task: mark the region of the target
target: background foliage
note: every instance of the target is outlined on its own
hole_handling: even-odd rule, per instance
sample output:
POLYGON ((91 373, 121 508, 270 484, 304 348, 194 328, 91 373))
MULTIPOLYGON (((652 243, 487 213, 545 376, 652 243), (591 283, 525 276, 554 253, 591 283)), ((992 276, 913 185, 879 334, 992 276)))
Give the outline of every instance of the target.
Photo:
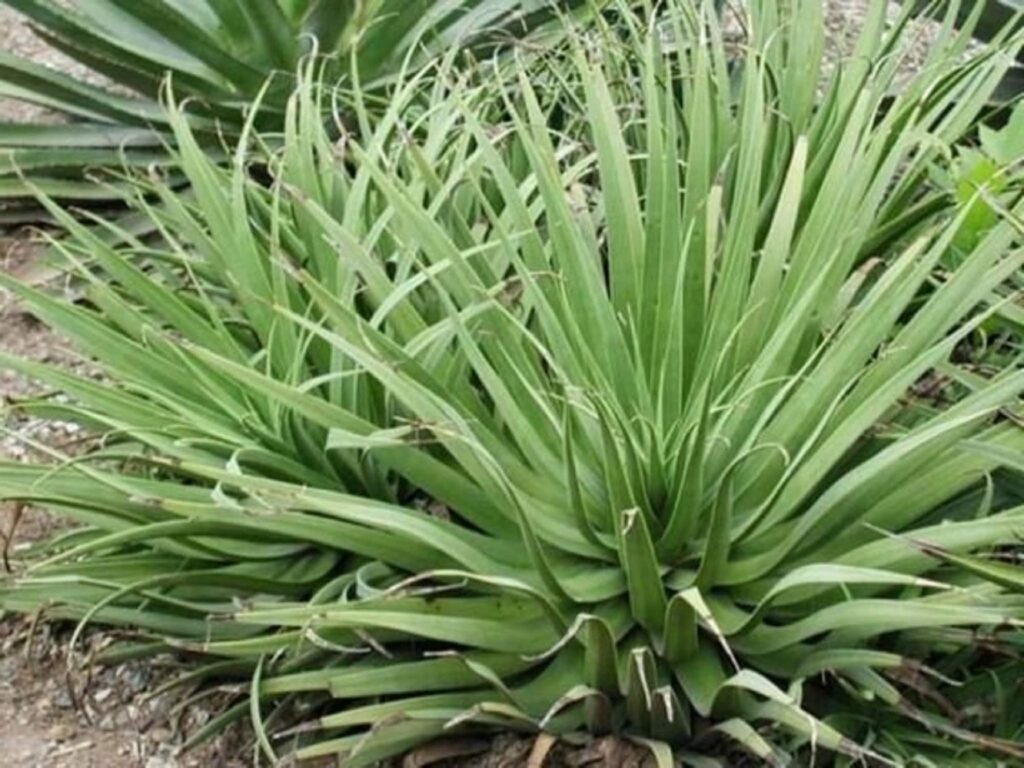
POLYGON ((2 0, 27 16, 42 39, 105 78, 107 85, 95 86, 10 54, 0 53, 0 94, 49 107, 72 118, 74 125, 0 123, 0 202, 7 201, 0 212, 9 222, 35 215, 23 176, 28 174, 34 186, 59 199, 96 203, 118 198, 117 190, 93 180, 104 170, 168 165, 172 158, 165 150, 172 133, 159 99, 163 85, 169 76, 177 99, 181 99, 197 141, 209 151, 224 153, 235 142, 251 102, 261 96, 257 125, 268 132, 280 132, 299 59, 315 51, 326 57, 323 78, 383 99, 382 89, 406 68, 417 68, 439 53, 462 47, 485 57, 498 45, 522 42, 527 33, 550 23, 555 15, 587 12, 601 4, 578 0, 298 0, 79 0, 71 6, 56 0, 2 0))

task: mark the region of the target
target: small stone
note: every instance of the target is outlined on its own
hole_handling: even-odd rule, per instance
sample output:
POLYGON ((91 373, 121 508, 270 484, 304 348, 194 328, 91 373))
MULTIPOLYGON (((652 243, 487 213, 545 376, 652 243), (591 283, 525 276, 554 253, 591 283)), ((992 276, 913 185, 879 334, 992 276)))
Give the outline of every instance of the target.
POLYGON ((151 680, 151 674, 146 668, 140 667, 135 667, 129 673, 127 679, 128 684, 132 691, 137 692, 144 690, 151 680))
POLYGON ((178 768, 178 763, 171 755, 158 754, 149 758, 145 764, 145 768, 178 768))
POLYGON ((64 723, 60 723, 51 727, 47 733, 47 737, 54 741, 61 742, 66 741, 74 737, 77 731, 75 727, 69 724, 64 723))

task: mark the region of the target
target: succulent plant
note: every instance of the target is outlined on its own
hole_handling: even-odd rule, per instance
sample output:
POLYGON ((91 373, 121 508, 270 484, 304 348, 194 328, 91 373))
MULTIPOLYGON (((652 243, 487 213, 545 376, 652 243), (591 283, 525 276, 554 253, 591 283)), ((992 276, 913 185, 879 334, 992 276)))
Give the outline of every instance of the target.
POLYGON ((731 54, 709 9, 671 0, 659 10, 576 33, 546 57, 502 60, 480 71, 440 67, 403 80, 383 114, 367 109, 357 92, 344 106, 361 127, 338 141, 323 129, 323 104, 349 96, 319 89, 313 64, 285 108, 283 140, 266 161, 269 183, 250 177, 251 121, 228 168, 209 158, 180 107, 167 114, 191 197, 154 178, 137 179, 132 202, 162 236, 156 245, 124 235, 116 248, 43 197, 70 237, 56 246, 89 286, 79 305, 0 276, 0 281, 104 370, 99 380, 4 355, 3 362, 70 397, 18 404, 20 409, 78 422, 104 439, 91 453, 51 465, 0 464, 0 497, 64 512, 84 525, 35 550, 28 572, 0 592, 4 608, 134 629, 139 639, 112 656, 177 652, 194 661, 182 683, 244 678, 248 694, 195 738, 250 715, 265 756, 337 754, 363 766, 443 734, 500 728, 623 734, 649 746, 661 764, 711 765, 735 748, 770 764, 813 763, 819 753, 894 762, 917 757, 973 767, 1021 757, 1014 729, 984 704, 1021 666, 977 651, 1019 645, 1022 599, 970 568, 951 568, 912 542, 960 555, 1016 542, 1024 515, 999 478, 1019 469, 1024 432, 1003 414, 1020 403, 1024 371, 963 375, 953 402, 934 402, 913 393, 994 310, 988 298, 1024 260, 1017 209, 1004 210, 949 269, 939 269, 971 207, 930 193, 928 166, 969 132, 1013 57, 995 50, 964 59, 967 35, 945 32, 919 75, 892 96, 898 26, 886 32, 884 3, 874 4, 855 56, 839 69, 823 73, 821 3, 809 0, 751 2, 747 45, 731 54), (954 679, 969 679, 975 706, 955 718, 939 704, 954 679))

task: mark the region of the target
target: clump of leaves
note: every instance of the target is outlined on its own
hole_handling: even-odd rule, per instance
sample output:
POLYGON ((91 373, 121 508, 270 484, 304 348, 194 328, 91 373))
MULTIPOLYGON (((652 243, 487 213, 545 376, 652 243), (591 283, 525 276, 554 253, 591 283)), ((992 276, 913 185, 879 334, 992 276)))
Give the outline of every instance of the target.
POLYGON ((1021 102, 1009 115, 1005 125, 995 128, 985 125, 980 126, 978 146, 959 147, 951 165, 951 184, 960 203, 972 207, 954 243, 957 248, 969 251, 976 243, 1001 218, 1000 199, 1008 197, 1011 202, 1020 194, 1018 173, 1016 168, 1024 159, 1024 102, 1021 102))
MULTIPOLYGON (((982 124, 978 128, 976 141, 956 147, 943 167, 935 167, 933 174, 940 188, 948 189, 959 204, 968 210, 953 241, 953 247, 944 260, 946 264, 958 264, 962 253, 969 253, 993 226, 1011 213, 1023 195, 1021 164, 1024 160, 1024 101, 1018 100, 1015 107, 1012 102, 1004 109, 1000 126, 982 124)), ((1021 337, 1024 332, 1024 308, 1021 297, 1024 286, 1024 272, 1018 271, 1009 276, 1004 284, 994 289, 988 301, 996 311, 962 347, 959 360, 973 367, 992 369, 1019 366, 1022 359, 1021 337)), ((946 369, 941 373, 951 381, 961 379, 965 372, 946 369)))
POLYGON ((386 113, 376 116, 354 100, 361 135, 335 143, 323 131, 318 93, 308 82, 288 102, 284 145, 270 160, 270 186, 247 177, 248 130, 229 170, 207 159, 179 109, 168 113, 195 200, 143 180, 135 202, 163 234, 160 247, 127 238, 117 250, 49 202, 72 236, 58 246, 90 287, 80 306, 2 278, 39 315, 105 368, 99 381, 7 356, 3 362, 70 395, 71 403, 43 399, 20 408, 79 422, 105 438, 96 452, 51 466, 0 465, 0 497, 50 507, 85 524, 38 550, 27 574, 0 592, 5 608, 134 628, 140 639, 119 655, 182 651, 196 662, 182 684, 244 676, 249 693, 195 738, 250 715, 265 756, 336 754, 363 766, 442 734, 501 728, 623 733, 650 746, 661 764, 709 765, 735 747, 770 764, 807 763, 826 750, 843 761, 924 759, 978 766, 1021 757, 994 690, 1021 665, 999 666, 977 643, 1011 659, 1024 609, 1019 597, 968 568, 951 569, 910 542, 957 554, 1013 543, 1024 518, 999 479, 1018 465, 1024 431, 1000 413, 1020 402, 1024 371, 965 377, 965 396, 941 408, 908 394, 992 313, 991 292, 1024 263, 1017 209, 993 224, 951 269, 939 269, 970 210, 926 189, 929 165, 971 128, 1016 51, 994 48, 964 60, 968 34, 945 31, 919 76, 891 95, 901 24, 887 32, 884 3, 874 3, 856 53, 821 89, 822 7, 814 0, 751 2, 748 45, 730 62, 713 14, 679 0, 614 28, 571 36, 568 50, 526 63, 498 63, 482 83, 448 68, 404 82, 386 113), (970 707, 949 706, 960 680, 974 697, 970 707))

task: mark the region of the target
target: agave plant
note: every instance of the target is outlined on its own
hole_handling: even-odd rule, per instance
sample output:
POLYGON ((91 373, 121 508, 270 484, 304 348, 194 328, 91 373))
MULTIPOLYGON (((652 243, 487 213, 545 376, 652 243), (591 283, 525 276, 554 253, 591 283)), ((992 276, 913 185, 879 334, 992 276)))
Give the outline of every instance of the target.
POLYGON ((4 355, 2 362, 67 394, 17 406, 82 424, 103 440, 91 453, 49 465, 0 464, 0 498, 47 507, 84 524, 33 551, 29 571, 0 591, 4 608, 132 629, 137 639, 106 658, 177 652, 193 663, 182 685, 247 679, 247 694, 194 738, 249 715, 265 757, 338 755, 364 766, 440 735, 498 728, 623 734, 651 747, 660 764, 715 765, 734 748, 774 765, 822 753, 899 762, 919 754, 947 765, 995 765, 1022 752, 996 725, 990 683, 961 717, 945 711, 934 688, 1013 673, 976 649, 1011 647, 1024 613, 1020 598, 967 569, 951 570, 910 541, 958 554, 1014 542, 1024 518, 1001 482, 1024 448, 1024 431, 1000 414, 1020 401, 1024 371, 964 375, 951 405, 912 394, 994 310, 987 299, 1024 260, 1018 205, 971 243, 953 268, 938 270, 971 208, 929 195, 927 167, 969 131, 1016 51, 1001 47, 964 60, 969 34, 946 31, 921 74, 891 98, 900 25, 886 32, 884 3, 874 4, 856 54, 821 86, 822 10, 817 0, 751 2, 747 44, 732 62, 710 9, 675 0, 613 28, 570 35, 567 51, 471 73, 448 69, 404 80, 383 115, 351 102, 360 132, 335 142, 322 128, 322 103, 346 97, 318 91, 312 71, 286 107, 284 139, 260 185, 247 172, 252 116, 229 169, 210 160, 180 108, 167 114, 194 200, 151 178, 139 179, 134 204, 161 232, 160 246, 124 239, 117 248, 43 198, 71 235, 57 246, 90 287, 78 306, 3 277, 1 281, 105 371, 99 380, 4 355))
POLYGON ((520 0, 193 0, 80 0, 70 7, 59 0, 3 0, 8 6, 28 16, 38 36, 108 80, 106 87, 89 84, 10 54, 0 53, 0 95, 36 103, 69 116, 73 125, 0 123, 0 202, 7 202, 7 220, 24 219, 23 201, 30 199, 23 176, 28 176, 33 186, 59 198, 84 202, 115 199, 120 191, 93 179, 98 170, 166 165, 172 157, 164 150, 171 133, 160 100, 161 86, 169 76, 178 97, 188 99, 188 114, 197 140, 212 153, 222 149, 224 136, 232 143, 245 119, 245 109, 266 86, 258 121, 265 130, 276 131, 281 126, 296 67, 303 56, 319 51, 329 63, 323 75, 332 81, 360 82, 365 89, 384 85, 404 68, 420 66, 439 52, 464 46, 481 52, 549 23, 555 12, 587 11, 592 5, 578 0, 539 3, 520 0))

